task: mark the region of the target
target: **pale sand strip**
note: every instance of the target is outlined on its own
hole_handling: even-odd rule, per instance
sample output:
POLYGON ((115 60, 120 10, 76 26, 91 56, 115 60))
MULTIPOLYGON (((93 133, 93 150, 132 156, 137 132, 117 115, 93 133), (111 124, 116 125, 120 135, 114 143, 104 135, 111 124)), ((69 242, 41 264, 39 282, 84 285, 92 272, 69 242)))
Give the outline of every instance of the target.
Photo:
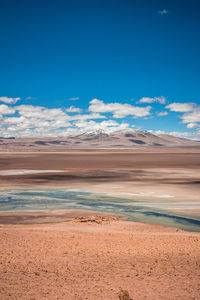
POLYGON ((44 170, 40 169, 42 170, 23 169, 19 169, 17 170, 12 170, 0 171, 0 176, 4 176, 21 175, 37 174, 50 173, 56 173, 63 172, 63 170, 44 170))

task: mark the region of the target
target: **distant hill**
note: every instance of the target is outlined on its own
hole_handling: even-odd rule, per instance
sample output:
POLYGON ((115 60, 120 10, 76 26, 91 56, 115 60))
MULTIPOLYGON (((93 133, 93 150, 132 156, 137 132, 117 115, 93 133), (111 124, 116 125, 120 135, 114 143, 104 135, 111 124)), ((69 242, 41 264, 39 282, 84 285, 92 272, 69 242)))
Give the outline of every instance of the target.
POLYGON ((78 135, 74 136, 62 137, 52 137, 30 138, 17 138, 13 139, 11 138, 7 139, 3 138, 0 138, 0 149, 23 148, 30 148, 35 151, 38 148, 60 149, 65 148, 82 148, 86 149, 95 148, 134 148, 161 147, 189 147, 200 146, 200 141, 196 141, 185 139, 180 138, 170 135, 165 134, 155 135, 149 132, 145 131, 130 129, 125 129, 108 134, 101 130, 89 133, 85 133, 78 135))

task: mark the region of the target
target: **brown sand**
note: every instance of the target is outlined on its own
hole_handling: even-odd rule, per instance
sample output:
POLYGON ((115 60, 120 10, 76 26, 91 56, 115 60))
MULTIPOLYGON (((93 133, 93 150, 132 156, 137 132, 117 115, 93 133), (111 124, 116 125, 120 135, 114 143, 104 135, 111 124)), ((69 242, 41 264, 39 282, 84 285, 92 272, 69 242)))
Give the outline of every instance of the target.
MULTIPOLYGON (((68 215, 59 215, 55 212, 47 216, 45 212, 35 216, 31 212, 31 216, 10 216, 0 227, 0 299, 31 300, 51 299, 82 300, 111 300, 117 299, 120 288, 127 290, 133 300, 145 299, 150 300, 200 299, 200 234, 185 232, 178 229, 131 222, 117 221, 99 224, 91 222, 69 222, 53 224, 17 225, 7 225, 6 223, 23 223, 44 222, 44 218, 49 222, 63 221, 68 215)), ((199 148, 176 148, 172 149, 153 149, 115 150, 69 151, 65 153, 0 153, 0 171, 27 169, 42 170, 62 170, 62 173, 52 173, 6 176, 0 176, 0 189, 27 188, 83 188, 97 192, 106 192, 121 196, 123 192, 129 193, 152 192, 163 194, 171 194, 175 197, 167 201, 191 201, 199 203, 200 199, 200 153, 199 148)), ((199 217, 199 210, 194 209, 194 214, 199 217)), ((155 198, 156 202, 163 199, 155 198)))
POLYGON ((186 300, 199 299, 200 291, 200 234, 185 232, 177 229, 132 222, 116 221, 101 224, 72 222, 45 225, 6 225, 0 227, 0 252, 1 256, 0 263, 0 299, 31 300, 35 299, 96 300, 110 300, 118 299, 118 293, 121 288, 128 291, 132 299, 139 300, 147 299, 152 300, 172 300, 179 299, 186 300))
MULTIPOLYGON (((64 210, 33 210, 27 211, 29 210, 23 211, 25 210, 19 211, 0 211, 0 226, 2 225, 6 225, 37 224, 54 223, 70 221, 70 220, 78 218, 88 218, 97 214, 93 211, 73 210, 66 210, 62 209, 64 210)), ((123 219, 124 217, 120 215, 118 215, 107 213, 101 213, 102 218, 103 217, 109 217, 110 219, 115 218, 119 219, 123 219)))
POLYGON ((1 169, 15 169, 19 168, 36 169, 77 169, 75 170, 84 169, 125 169, 166 168, 176 167, 189 168, 200 168, 200 147, 198 148, 174 148, 150 149, 115 150, 69 150, 64 153, 62 152, 56 152, 52 153, 50 152, 3 152, 0 156, 0 165, 1 169))
MULTIPOLYGON (((12 153, 0 153, 0 171, 32 169, 35 170, 59 170, 62 172, 52 173, 19 175, 5 176, 0 176, 0 188, 3 189, 44 187, 53 188, 67 188, 65 189, 82 188, 96 192, 103 192, 110 193, 121 196, 124 192, 136 194, 141 192, 146 193, 150 192, 164 194, 170 194, 180 201, 186 201, 190 200, 200 202, 200 148, 194 148, 172 148, 150 149, 116 150, 69 150, 64 153, 55 152, 53 153, 46 152, 12 153)), ((149 194, 147 198, 151 197, 149 194)))

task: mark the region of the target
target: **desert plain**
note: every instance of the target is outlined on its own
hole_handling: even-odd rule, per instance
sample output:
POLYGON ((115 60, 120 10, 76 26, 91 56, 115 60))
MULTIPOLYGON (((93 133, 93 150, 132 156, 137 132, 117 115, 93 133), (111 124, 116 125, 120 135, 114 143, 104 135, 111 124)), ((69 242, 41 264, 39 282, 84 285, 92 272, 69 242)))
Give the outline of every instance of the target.
MULTIPOLYGON (((200 291, 200 232, 185 231, 175 226, 168 226, 149 224, 146 219, 142 222, 135 222, 125 221, 122 215, 113 213, 112 215, 105 212, 72 210, 5 210, 1 209, 0 218, 0 299, 64 299, 68 300, 103 299, 119 299, 118 292, 122 289, 127 290, 131 299, 171 299, 199 299, 200 291)), ((46 151, 41 147, 34 151, 26 151, 22 149, 6 151, 2 150, 0 154, 0 186, 1 192, 16 190, 84 190, 94 193, 103 193, 111 197, 119 197, 129 202, 133 200, 158 207, 164 207, 167 211, 200 222, 200 147, 151 148, 123 149, 67 149, 63 151, 46 151)))

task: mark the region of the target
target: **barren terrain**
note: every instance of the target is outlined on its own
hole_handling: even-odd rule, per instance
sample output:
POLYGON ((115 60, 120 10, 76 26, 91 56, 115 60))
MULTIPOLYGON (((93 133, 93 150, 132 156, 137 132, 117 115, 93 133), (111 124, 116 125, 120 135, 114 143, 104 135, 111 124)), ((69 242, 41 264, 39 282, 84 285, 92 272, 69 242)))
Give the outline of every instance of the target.
POLYGON ((2 152, 0 156, 0 188, 6 189, 42 187, 55 188, 84 188, 91 191, 111 193, 117 195, 125 193, 134 194, 147 193, 147 198, 151 197, 149 192, 161 194, 169 194, 181 200, 190 201, 190 200, 199 201, 200 187, 200 148, 194 148, 176 148, 117 150, 69 150, 64 152, 9 152, 2 152))
POLYGON ((117 300, 120 288, 127 290, 133 299, 142 300, 146 299, 151 300, 172 300, 179 299, 188 300, 199 299, 200 287, 199 283, 200 269, 200 233, 187 233, 180 230, 164 227, 132 222, 114 221, 98 224, 89 222, 84 223, 70 221, 66 223, 42 225, 1 226, 0 231, 1 242, 0 246, 1 260, 0 283, 0 298, 5 300, 10 299, 30 299, 101 300, 117 300))
MULTIPOLYGON (((74 217, 83 217, 90 218, 96 212, 38 211, 39 212, 13 212, 1 213, 0 237, 1 241, 0 246, 0 299, 33 299, 93 300, 106 299, 117 299, 120 288, 128 290, 132 299, 142 300, 146 299, 151 300, 199 299, 200 287, 199 283, 200 257, 200 234, 182 231, 178 229, 153 225, 115 220, 112 216, 104 214, 109 222, 101 222, 70 220, 74 217)), ((64 152, 13 152, 1 152, 0 159, 0 186, 2 191, 13 189, 83 189, 96 192, 103 192, 117 196, 149 201, 153 199, 155 203, 162 203, 166 197, 171 203, 175 201, 185 204, 192 203, 194 207, 182 210, 183 214, 199 218, 200 186, 200 149, 196 147, 185 148, 161 148, 125 150, 68 150, 64 152)))

